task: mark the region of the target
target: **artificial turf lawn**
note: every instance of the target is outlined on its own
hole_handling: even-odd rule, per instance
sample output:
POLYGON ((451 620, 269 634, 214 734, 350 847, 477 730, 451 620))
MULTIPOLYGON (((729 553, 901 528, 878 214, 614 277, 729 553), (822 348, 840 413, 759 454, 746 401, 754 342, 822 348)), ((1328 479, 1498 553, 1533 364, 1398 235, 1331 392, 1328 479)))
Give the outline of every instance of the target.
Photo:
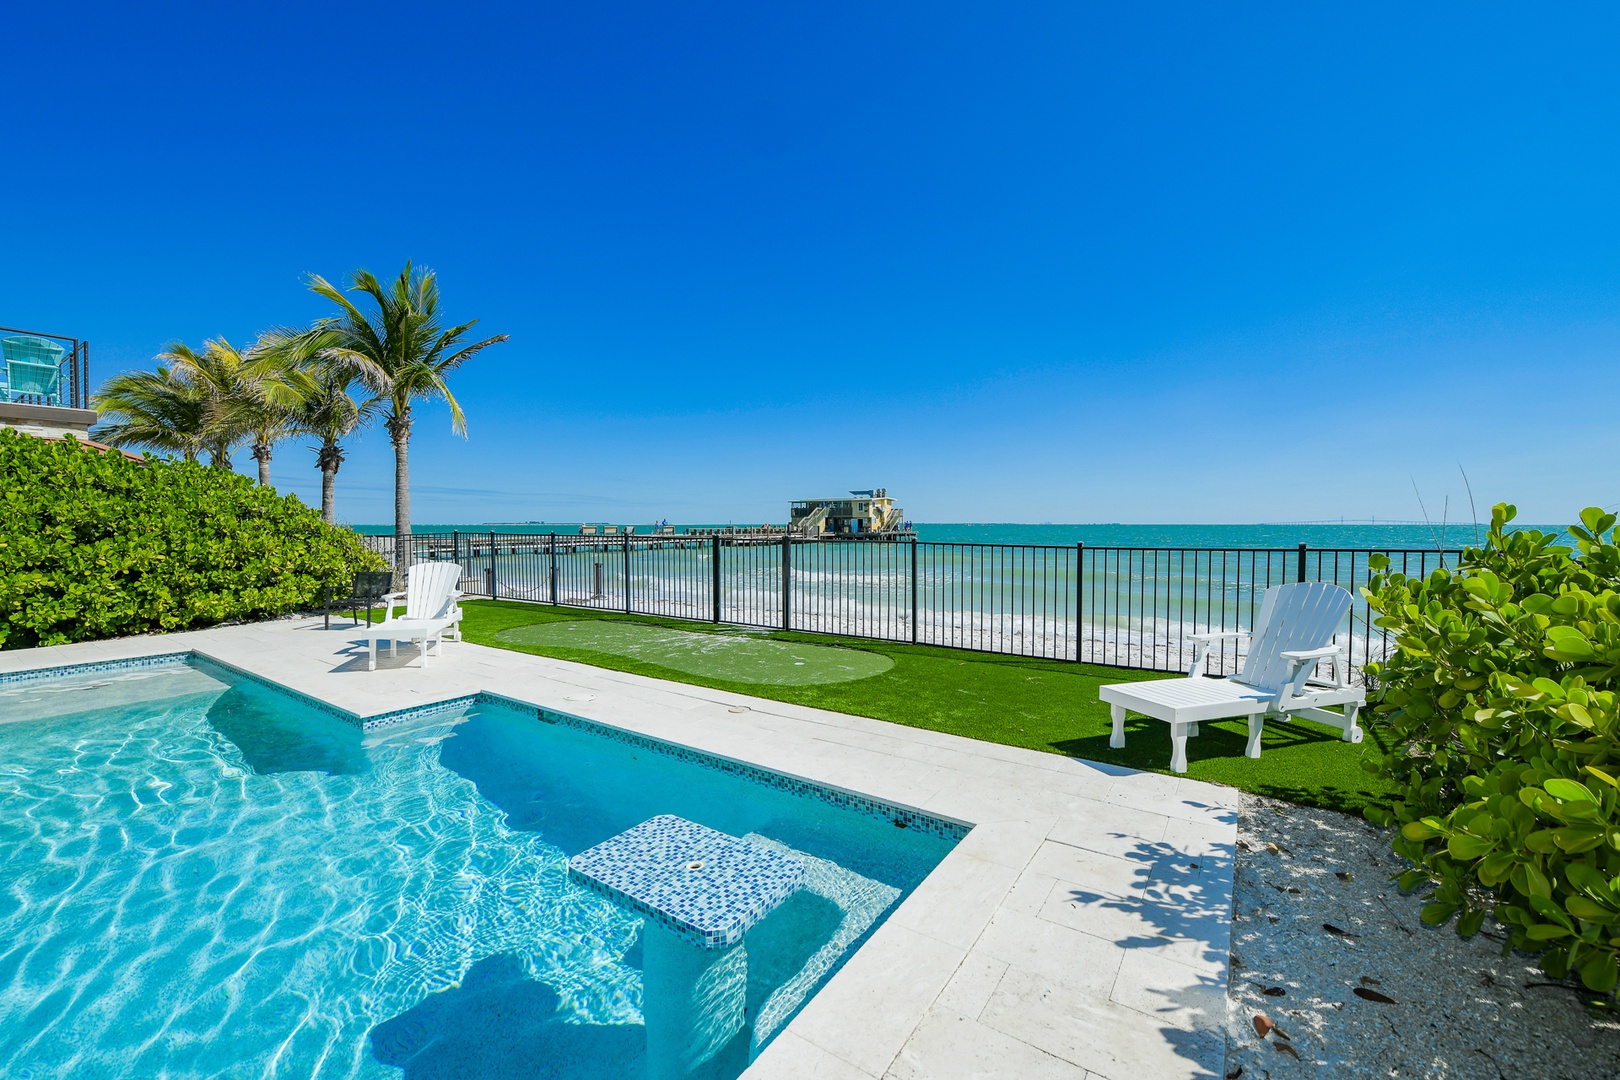
MULTIPOLYGON (((1137 716, 1126 721, 1127 747, 1111 750, 1109 709, 1097 699, 1100 684, 1156 677, 1149 673, 1062 661, 1031 659, 934 647, 771 631, 764 639, 813 646, 855 649, 891 659, 892 668, 858 680, 808 685, 784 685, 724 678, 705 671, 701 664, 684 664, 686 670, 646 660, 657 651, 642 650, 640 656, 580 647, 561 640, 562 628, 518 642, 501 632, 523 627, 596 620, 675 629, 696 634, 737 634, 735 629, 704 630, 703 624, 507 601, 464 602, 463 637, 479 644, 576 661, 612 669, 858 715, 990 741, 1149 771, 1168 772, 1170 749, 1168 724, 1137 716)), ((1267 722, 1259 761, 1245 758, 1246 721, 1237 720, 1201 723, 1201 734, 1188 742, 1188 776, 1304 804, 1354 812, 1393 789, 1360 767, 1364 747, 1376 751, 1379 732, 1369 727, 1363 745, 1343 743, 1337 731, 1308 722, 1267 722)), ((616 649, 622 636, 609 632, 599 638, 616 649)))

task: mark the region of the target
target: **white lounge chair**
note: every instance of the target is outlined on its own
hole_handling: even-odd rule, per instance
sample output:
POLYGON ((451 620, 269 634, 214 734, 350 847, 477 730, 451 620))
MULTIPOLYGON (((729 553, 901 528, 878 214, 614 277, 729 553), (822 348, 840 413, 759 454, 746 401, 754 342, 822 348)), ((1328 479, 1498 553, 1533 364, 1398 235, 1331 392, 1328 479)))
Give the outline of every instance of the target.
POLYGON ((1348 685, 1344 647, 1334 643, 1334 635, 1351 605, 1351 593, 1336 585, 1317 582, 1276 586, 1266 590, 1253 633, 1236 630, 1189 635, 1198 644, 1188 677, 1102 686, 1098 696, 1111 706, 1112 729, 1111 748, 1125 747, 1124 721, 1128 712, 1136 712, 1171 724, 1172 772, 1186 772, 1186 739, 1196 735, 1201 721, 1248 717, 1247 757, 1259 759, 1264 721, 1268 715, 1287 720, 1305 718, 1341 729, 1343 741, 1359 744, 1364 736, 1355 719, 1366 698, 1363 688, 1348 685), (1223 679, 1204 676, 1208 653, 1217 640, 1253 637, 1241 673, 1223 679), (1333 676, 1325 681, 1314 676, 1319 661, 1332 660, 1333 676), (1342 714, 1325 706, 1343 706, 1342 714))
POLYGON ((462 594, 456 589, 463 568, 459 564, 449 562, 423 562, 409 567, 406 592, 388 594, 381 598, 389 604, 383 621, 362 631, 362 637, 369 642, 368 670, 375 670, 378 642, 386 639, 390 644, 390 656, 396 656, 398 641, 420 643, 423 668, 427 666, 430 643, 436 651, 445 636, 450 635, 452 640, 460 640, 459 624, 462 616, 458 601, 462 594), (405 607, 403 616, 394 618, 394 606, 403 599, 405 607))

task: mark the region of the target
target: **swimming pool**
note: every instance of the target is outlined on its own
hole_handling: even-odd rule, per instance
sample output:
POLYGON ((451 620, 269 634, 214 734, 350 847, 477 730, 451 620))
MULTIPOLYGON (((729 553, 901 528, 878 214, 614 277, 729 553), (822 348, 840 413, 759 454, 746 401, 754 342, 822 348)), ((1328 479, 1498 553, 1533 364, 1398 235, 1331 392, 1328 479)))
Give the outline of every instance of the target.
POLYGON ((799 859, 805 884, 746 935, 746 1025, 692 1075, 733 1078, 961 836, 961 827, 487 695, 364 730, 342 715, 198 658, 0 683, 0 1076, 644 1077, 641 918, 569 880, 568 858, 650 818, 669 813, 799 859))

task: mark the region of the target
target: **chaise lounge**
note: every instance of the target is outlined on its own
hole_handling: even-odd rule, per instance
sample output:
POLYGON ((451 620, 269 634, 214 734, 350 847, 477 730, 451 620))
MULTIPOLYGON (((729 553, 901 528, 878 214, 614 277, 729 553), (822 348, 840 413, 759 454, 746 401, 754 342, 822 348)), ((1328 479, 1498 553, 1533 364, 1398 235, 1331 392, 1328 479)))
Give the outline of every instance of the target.
POLYGON ((391 657, 397 656, 397 643, 401 640, 421 645, 422 666, 426 668, 430 645, 436 654, 447 633, 454 641, 460 638, 459 625, 462 615, 458 602, 461 594, 457 587, 462 570, 460 564, 445 562, 417 563, 409 568, 406 592, 383 595, 388 605, 383 621, 363 629, 360 635, 369 642, 368 670, 375 670, 378 641, 389 641, 391 657), (406 609, 401 617, 395 618, 394 607, 402 599, 406 609))
POLYGON ((1111 705, 1112 733, 1110 747, 1125 747, 1124 720, 1131 711, 1169 723, 1172 743, 1171 772, 1183 773, 1187 770, 1186 740, 1197 735, 1201 721, 1248 717, 1247 757, 1258 759, 1265 719, 1270 715, 1286 721, 1302 717, 1341 729, 1343 741, 1358 743, 1363 739, 1355 717, 1365 701, 1365 690, 1348 684, 1344 648, 1333 639, 1352 602, 1350 592, 1336 585, 1318 582, 1274 586, 1266 591, 1253 633, 1235 630, 1189 635, 1198 647, 1188 677, 1102 686, 1098 697, 1111 705), (1216 641, 1232 638, 1253 638, 1241 672, 1227 678, 1212 678, 1204 674, 1210 649, 1216 641), (1320 661, 1332 661, 1332 678, 1320 679, 1314 675, 1320 661), (1342 706, 1343 712, 1332 712, 1328 706, 1342 706))

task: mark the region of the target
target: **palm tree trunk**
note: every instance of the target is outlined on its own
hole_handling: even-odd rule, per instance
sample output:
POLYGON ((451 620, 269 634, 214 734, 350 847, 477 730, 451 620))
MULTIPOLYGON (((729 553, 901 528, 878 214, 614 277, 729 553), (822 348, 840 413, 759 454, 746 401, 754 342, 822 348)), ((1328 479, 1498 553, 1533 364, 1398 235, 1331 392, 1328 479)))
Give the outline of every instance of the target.
POLYGON ((394 534, 395 576, 394 587, 396 591, 405 588, 408 570, 412 560, 408 449, 412 421, 408 406, 386 420, 386 426, 394 446, 396 463, 395 490, 395 530, 394 534))
POLYGON ((270 483, 270 462, 273 450, 269 443, 255 443, 252 451, 258 467, 258 484, 267 487, 270 483))
POLYGON ((337 468, 334 464, 322 468, 322 520, 329 525, 335 524, 335 479, 337 468))
POLYGON ((327 435, 317 455, 317 468, 322 472, 322 505, 321 512, 323 521, 330 525, 335 525, 335 478, 345 457, 344 451, 335 438, 327 435))

